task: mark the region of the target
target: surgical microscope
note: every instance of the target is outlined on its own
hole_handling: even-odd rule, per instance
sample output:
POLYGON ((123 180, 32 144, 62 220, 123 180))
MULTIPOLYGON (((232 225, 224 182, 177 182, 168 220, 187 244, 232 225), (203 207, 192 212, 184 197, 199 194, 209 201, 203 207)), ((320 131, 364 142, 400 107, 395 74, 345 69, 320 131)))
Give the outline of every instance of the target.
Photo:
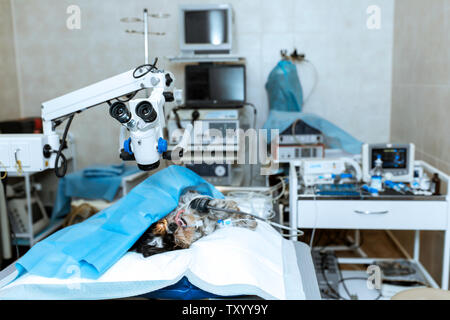
POLYGON ((25 172, 38 171, 54 168, 57 177, 63 177, 67 170, 67 161, 62 151, 67 147, 66 138, 71 122, 76 114, 104 103, 109 104, 109 114, 128 130, 130 137, 125 142, 120 154, 120 158, 125 161, 136 161, 139 169, 146 171, 154 170, 159 167, 161 159, 178 160, 186 149, 192 127, 186 128, 183 137, 175 151, 169 152, 167 148, 167 142, 163 136, 163 130, 165 126, 164 103, 174 101, 173 90, 174 77, 172 73, 156 68, 157 58, 153 64, 145 64, 131 70, 46 102, 42 103, 43 134, 0 135, 0 161, 3 168, 0 171, 21 171, 25 172), (151 89, 151 93, 148 98, 136 99, 137 92, 151 89), (54 129, 68 119, 62 138, 54 129))

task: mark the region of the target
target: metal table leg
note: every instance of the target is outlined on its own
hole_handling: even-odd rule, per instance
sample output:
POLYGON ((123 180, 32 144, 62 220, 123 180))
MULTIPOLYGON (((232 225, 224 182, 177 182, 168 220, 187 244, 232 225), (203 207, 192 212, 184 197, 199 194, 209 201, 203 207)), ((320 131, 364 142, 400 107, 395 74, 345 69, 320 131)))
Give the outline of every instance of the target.
POLYGON ((30 177, 29 173, 25 173, 24 176, 25 182, 26 200, 27 204, 28 224, 28 231, 30 242, 30 246, 31 248, 34 244, 33 224, 32 215, 31 194, 31 188, 30 177))
POLYGON ((448 290, 449 284, 450 261, 450 232, 448 229, 445 231, 444 244, 443 258, 442 275, 442 279, 441 288, 444 290, 448 290))

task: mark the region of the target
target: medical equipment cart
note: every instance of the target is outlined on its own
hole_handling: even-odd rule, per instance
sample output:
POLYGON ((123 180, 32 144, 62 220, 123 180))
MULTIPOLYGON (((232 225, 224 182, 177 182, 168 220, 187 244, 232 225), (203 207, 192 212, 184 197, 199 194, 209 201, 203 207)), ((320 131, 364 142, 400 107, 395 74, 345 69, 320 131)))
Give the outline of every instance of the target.
MULTIPOLYGON (((423 161, 415 161, 415 165, 420 166, 431 175, 437 173, 447 188, 445 194, 437 196, 407 195, 402 194, 396 195, 385 195, 373 196, 362 194, 355 196, 325 196, 313 194, 299 193, 299 169, 301 165, 300 161, 290 161, 289 181, 290 189, 289 199, 290 207, 290 214, 289 218, 291 227, 314 229, 387 230, 415 230, 413 261, 423 273, 429 283, 434 287, 439 287, 420 262, 419 252, 420 248, 420 230, 445 231, 443 254, 441 289, 448 290, 450 264, 450 221, 449 217, 450 211, 449 200, 450 202, 449 176, 423 161)), ((340 264, 371 264, 381 259, 367 258, 338 258, 340 264)))

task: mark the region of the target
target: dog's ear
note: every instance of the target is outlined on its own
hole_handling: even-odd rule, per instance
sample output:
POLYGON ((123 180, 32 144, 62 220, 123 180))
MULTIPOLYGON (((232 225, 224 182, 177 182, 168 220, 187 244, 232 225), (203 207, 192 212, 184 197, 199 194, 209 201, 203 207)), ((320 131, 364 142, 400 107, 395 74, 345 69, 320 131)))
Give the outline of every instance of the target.
POLYGON ((153 230, 153 234, 154 233, 157 235, 165 235, 167 232, 167 224, 168 224, 166 219, 160 219, 156 224, 153 230))

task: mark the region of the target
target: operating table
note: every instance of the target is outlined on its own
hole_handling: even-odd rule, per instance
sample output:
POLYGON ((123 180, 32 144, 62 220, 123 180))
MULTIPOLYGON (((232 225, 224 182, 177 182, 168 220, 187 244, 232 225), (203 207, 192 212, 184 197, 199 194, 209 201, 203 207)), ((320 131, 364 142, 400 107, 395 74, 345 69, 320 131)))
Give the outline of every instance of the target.
MULTIPOLYGON (((295 253, 296 251, 297 266, 301 276, 302 285, 306 301, 307 300, 320 300, 321 298, 315 271, 311 255, 310 247, 304 243, 300 242, 294 241, 295 253)), ((15 262, 0 272, 0 289, 15 279, 18 275, 18 271, 15 266, 15 262)), ((151 298, 158 298, 158 294, 154 295, 152 293, 151 298)), ((145 294, 141 296, 146 296, 145 294)))

